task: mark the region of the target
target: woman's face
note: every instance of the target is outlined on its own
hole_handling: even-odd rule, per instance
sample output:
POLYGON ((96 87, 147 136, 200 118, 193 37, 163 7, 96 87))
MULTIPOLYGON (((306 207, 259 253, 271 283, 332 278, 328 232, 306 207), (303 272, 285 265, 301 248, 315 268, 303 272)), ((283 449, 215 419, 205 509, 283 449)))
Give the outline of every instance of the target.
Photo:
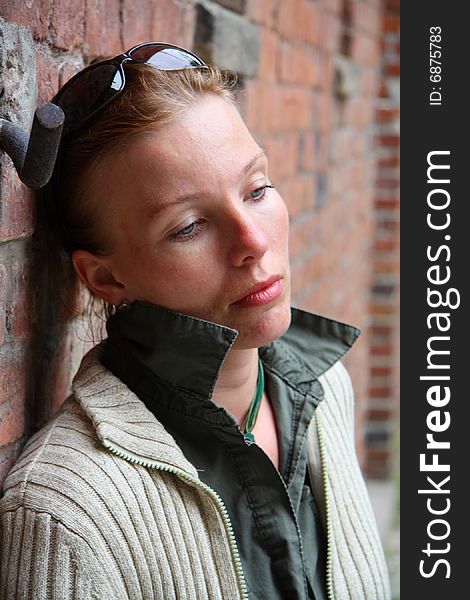
POLYGON ((111 252, 104 260, 116 284, 110 300, 115 304, 139 299, 239 330, 236 348, 258 347, 276 339, 284 333, 290 322, 290 277, 288 257, 288 213, 284 202, 275 189, 265 188, 270 182, 266 157, 249 132, 235 107, 219 97, 208 94, 176 120, 137 140, 127 149, 116 157, 106 159, 99 174, 93 176, 92 185, 104 202, 112 208, 104 227, 110 228, 111 252))

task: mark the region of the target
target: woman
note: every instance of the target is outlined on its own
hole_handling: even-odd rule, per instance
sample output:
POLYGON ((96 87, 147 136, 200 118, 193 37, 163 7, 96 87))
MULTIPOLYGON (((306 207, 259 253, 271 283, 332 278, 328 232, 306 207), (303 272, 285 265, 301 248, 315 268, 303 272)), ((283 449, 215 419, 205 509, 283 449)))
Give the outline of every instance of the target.
POLYGON ((73 392, 57 416, 29 442, 5 484, 1 506, 3 535, 1 587, 4 598, 223 599, 385 599, 389 597, 386 569, 372 512, 354 452, 352 392, 350 380, 339 360, 358 336, 356 328, 291 308, 288 251, 288 216, 285 204, 269 179, 266 155, 252 137, 236 109, 233 79, 186 51, 170 45, 148 43, 82 71, 54 98, 67 115, 62 145, 50 192, 50 218, 81 282, 110 307, 106 339, 85 356, 73 383, 73 392))

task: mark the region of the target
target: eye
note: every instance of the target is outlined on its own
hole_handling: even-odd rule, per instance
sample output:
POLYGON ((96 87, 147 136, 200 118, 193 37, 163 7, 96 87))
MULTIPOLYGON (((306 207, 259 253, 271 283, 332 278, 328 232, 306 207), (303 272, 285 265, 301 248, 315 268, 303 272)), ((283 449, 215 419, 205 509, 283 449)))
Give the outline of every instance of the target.
POLYGON ((254 200, 255 201, 259 201, 265 196, 267 188, 274 188, 274 185, 266 185, 256 189, 249 193, 250 199, 254 200))
POLYGON ((201 225, 203 221, 202 219, 198 219, 183 228, 175 233, 170 235, 170 239, 173 241, 185 241, 193 239, 199 234, 199 229, 198 225, 201 225))
POLYGON ((178 236, 182 236, 189 235, 193 232, 196 225, 196 222, 194 222, 182 229, 177 233, 178 236))

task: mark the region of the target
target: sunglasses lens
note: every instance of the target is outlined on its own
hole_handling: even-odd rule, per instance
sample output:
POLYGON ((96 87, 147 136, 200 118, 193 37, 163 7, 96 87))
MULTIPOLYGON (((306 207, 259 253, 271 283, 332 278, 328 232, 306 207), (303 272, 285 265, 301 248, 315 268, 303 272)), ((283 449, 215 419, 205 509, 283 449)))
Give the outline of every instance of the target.
POLYGON ((133 60, 151 65, 162 70, 173 70, 201 66, 205 66, 204 62, 196 56, 183 49, 168 47, 164 45, 152 44, 151 45, 135 48, 129 55, 133 60))
POLYGON ((136 62, 148 64, 158 69, 165 70, 173 70, 196 67, 207 67, 201 59, 182 48, 170 47, 166 44, 148 43, 134 48, 125 55, 121 55, 107 62, 98 63, 86 69, 70 80, 55 97, 52 101, 63 109, 66 116, 63 135, 71 132, 80 127, 99 110, 103 107, 118 93, 124 88, 125 82, 122 69, 116 63, 121 64, 126 56, 136 62))
POLYGON ((103 106, 118 92, 123 88, 124 82, 119 68, 113 64, 101 64, 82 73, 70 81, 56 97, 53 102, 61 107, 65 114, 64 133, 71 131, 81 124, 103 106))

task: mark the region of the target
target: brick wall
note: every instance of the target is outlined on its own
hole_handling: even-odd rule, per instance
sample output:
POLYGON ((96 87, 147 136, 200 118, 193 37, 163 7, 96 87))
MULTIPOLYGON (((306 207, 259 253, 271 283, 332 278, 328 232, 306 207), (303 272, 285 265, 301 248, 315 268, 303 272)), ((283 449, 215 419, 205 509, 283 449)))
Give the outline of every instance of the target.
POLYGON ((380 88, 376 104, 376 133, 377 169, 374 203, 374 253, 371 304, 371 356, 369 396, 366 433, 367 457, 367 471, 372 477, 383 477, 388 475, 393 467, 393 455, 394 442, 397 435, 397 425, 399 394, 399 369, 398 365, 399 351, 399 202, 399 113, 400 35, 399 0, 386 0, 382 28, 382 51, 380 88))
MULTIPOLYGON (((347 359, 357 397, 357 441, 363 459, 364 417, 372 416, 368 402, 372 364, 369 352, 378 324, 370 318, 370 291, 373 263, 376 194, 373 189, 381 186, 382 176, 376 177, 376 142, 374 126, 381 73, 382 31, 382 0, 221 0, 217 2, 190 0, 76 0, 52 0, 30 3, 19 0, 0 0, 1 66, 0 117, 7 115, 28 130, 36 104, 51 98, 58 86, 93 59, 120 52, 139 42, 162 39, 191 48, 208 59, 239 72, 242 85, 241 108, 249 127, 270 158, 272 179, 284 197, 291 212, 291 243, 294 305, 361 326, 364 333, 347 359)), ((34 236, 34 196, 19 181, 8 157, 0 153, 0 446, 0 481, 31 431, 44 422, 66 396, 72 375, 83 352, 91 345, 78 320, 71 325, 62 319, 57 297, 51 292, 46 303, 37 301, 36 292, 44 286, 40 252, 34 236)))
POLYGON ((346 361, 354 383, 357 402, 357 443, 363 459, 362 436, 369 389, 370 341, 369 291, 372 273, 374 187, 376 170, 374 128, 376 98, 380 72, 382 2, 314 1, 273 2, 248 2, 248 14, 258 25, 261 38, 259 77, 246 81, 245 113, 248 124, 268 151, 273 178, 289 206, 291 215, 291 247, 294 303, 298 306, 358 325, 364 331, 346 361))

